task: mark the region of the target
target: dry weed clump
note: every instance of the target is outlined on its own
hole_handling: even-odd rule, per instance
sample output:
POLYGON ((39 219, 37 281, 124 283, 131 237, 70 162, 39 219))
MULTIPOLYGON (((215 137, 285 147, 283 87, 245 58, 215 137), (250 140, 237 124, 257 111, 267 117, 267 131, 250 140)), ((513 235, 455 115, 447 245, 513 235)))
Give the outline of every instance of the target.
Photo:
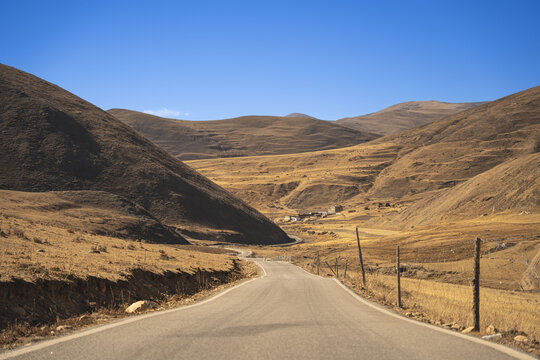
POLYGON ((25 240, 29 240, 29 239, 25 233, 22 229, 16 227, 11 229, 10 233, 21 239, 25 240))

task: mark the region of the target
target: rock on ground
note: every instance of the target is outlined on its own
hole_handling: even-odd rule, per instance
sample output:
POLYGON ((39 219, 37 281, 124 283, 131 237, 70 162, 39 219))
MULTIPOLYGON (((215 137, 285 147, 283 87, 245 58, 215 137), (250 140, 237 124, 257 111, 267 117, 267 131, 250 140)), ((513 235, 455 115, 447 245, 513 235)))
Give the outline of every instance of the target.
POLYGON ((156 307, 156 303, 152 301, 146 300, 143 300, 135 302, 128 307, 126 308, 125 312, 129 313, 133 313, 146 310, 150 308, 152 308, 156 307))

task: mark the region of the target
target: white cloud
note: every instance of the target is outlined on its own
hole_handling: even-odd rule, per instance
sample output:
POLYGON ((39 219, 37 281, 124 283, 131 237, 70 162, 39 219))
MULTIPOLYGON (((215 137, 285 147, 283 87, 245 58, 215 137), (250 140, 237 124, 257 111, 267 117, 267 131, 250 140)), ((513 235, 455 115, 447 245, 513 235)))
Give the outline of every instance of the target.
POLYGON ((158 110, 145 110, 142 112, 149 114, 158 116, 163 117, 172 117, 189 116, 189 112, 183 112, 163 107, 164 108, 162 108, 158 110))

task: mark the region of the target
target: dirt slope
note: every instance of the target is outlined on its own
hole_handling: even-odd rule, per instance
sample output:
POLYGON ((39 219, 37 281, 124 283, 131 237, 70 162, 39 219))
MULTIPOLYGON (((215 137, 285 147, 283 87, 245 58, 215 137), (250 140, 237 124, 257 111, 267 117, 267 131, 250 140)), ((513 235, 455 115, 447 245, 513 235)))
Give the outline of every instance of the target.
POLYGON ((189 121, 163 118, 139 112, 121 109, 112 109, 107 111, 123 122, 127 124, 176 157, 183 160, 261 155, 272 154, 287 154, 345 147, 362 143, 374 139, 376 135, 350 129, 331 122, 320 120, 301 114, 292 114, 284 117, 274 116, 247 116, 229 119, 212 121, 189 121))
POLYGON ((388 135, 419 126, 480 105, 483 102, 463 103, 450 103, 434 101, 410 101, 391 106, 377 112, 361 116, 353 117, 349 117, 337 120, 336 123, 359 131, 364 131, 382 135, 388 135))
POLYGON ((109 114, 59 87, 26 73, 4 65, 0 65, 0 178, 0 189, 27 191, 92 190, 106 191, 126 198, 142 207, 162 222, 190 231, 209 234, 214 238, 250 243, 277 243, 289 241, 286 234, 261 214, 149 141, 109 114))

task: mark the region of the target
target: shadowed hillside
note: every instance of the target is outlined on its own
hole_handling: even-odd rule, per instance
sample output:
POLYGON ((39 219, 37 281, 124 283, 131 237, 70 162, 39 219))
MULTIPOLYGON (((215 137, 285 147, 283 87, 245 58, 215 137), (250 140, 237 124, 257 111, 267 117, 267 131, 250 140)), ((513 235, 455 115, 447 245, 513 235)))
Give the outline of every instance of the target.
MULTIPOLYGON (((0 189, 38 192, 72 190, 97 190, 119 195, 139 205, 162 222, 177 226, 186 233, 201 234, 216 239, 250 243, 280 243, 289 241, 286 234, 278 227, 258 212, 152 143, 106 112, 54 85, 29 74, 4 65, 0 65, 0 177, 0 189)), ((178 235, 177 242, 185 241, 178 235)))
POLYGON ((410 101, 391 106, 377 112, 361 116, 353 117, 349 117, 337 120, 336 123, 359 131, 364 131, 384 135, 392 134, 428 123, 480 105, 483 102, 463 103, 449 103, 434 101, 410 101))
POLYGON ((350 129, 331 122, 320 120, 301 114, 291 114, 285 117, 273 116, 246 116, 230 119, 210 121, 192 121, 169 119, 159 117, 139 112, 121 109, 112 109, 107 111, 123 122, 127 124, 176 157, 183 160, 261 155, 288 154, 338 148, 359 144, 376 138, 376 135, 350 129))

